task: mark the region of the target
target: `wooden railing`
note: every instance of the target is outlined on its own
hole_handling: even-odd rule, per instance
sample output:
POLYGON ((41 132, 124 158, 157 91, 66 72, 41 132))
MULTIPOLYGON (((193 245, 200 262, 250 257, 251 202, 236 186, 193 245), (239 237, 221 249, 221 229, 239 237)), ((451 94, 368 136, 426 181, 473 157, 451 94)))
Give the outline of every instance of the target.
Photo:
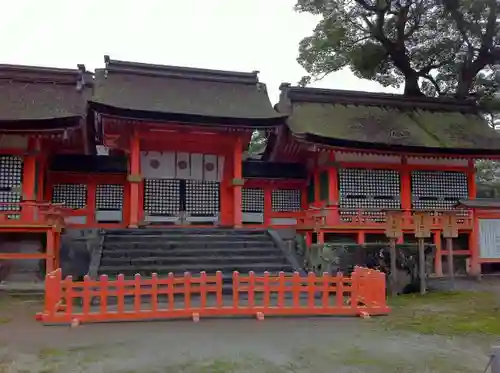
POLYGON ((0 230, 4 232, 16 232, 25 233, 29 232, 46 233, 46 241, 45 250, 31 253, 25 252, 0 252, 0 260, 45 260, 45 272, 47 273, 59 267, 59 254, 60 234, 64 226, 64 214, 60 205, 48 202, 30 201, 22 202, 4 202, 0 203, 0 230))
POLYGON ((30 201, 26 201, 22 202, 0 202, 0 226, 52 226, 56 224, 63 225, 63 211, 61 205, 48 202, 30 201))
POLYGON ((115 321, 129 321, 176 318, 191 318, 196 321, 201 317, 216 316, 257 316, 260 320, 266 315, 383 315, 390 312, 386 302, 385 274, 358 266, 349 277, 325 274, 319 277, 311 273, 306 276, 300 276, 298 272, 289 277, 282 273, 277 276, 271 276, 268 272, 258 276, 252 272, 245 276, 235 271, 232 278, 232 295, 228 296, 223 294, 223 277, 221 272, 211 275, 202 272, 198 277, 188 273, 178 277, 171 274, 164 278, 154 275, 150 278, 142 278, 139 274, 133 279, 125 279, 123 275, 119 275, 116 280, 111 280, 106 276, 102 276, 97 280, 92 280, 87 276, 82 282, 74 282, 70 276, 63 280, 60 268, 46 276, 45 302, 44 309, 37 317, 42 322, 56 324, 115 321))
MULTIPOLYGON (((316 208, 311 208, 305 211, 302 217, 298 219, 298 229, 312 229, 315 227, 348 227, 371 228, 377 228, 384 229, 386 222, 386 211, 379 209, 349 209, 334 207, 320 207, 316 208)), ((472 210, 461 209, 456 211, 459 217, 458 222, 460 229, 468 230, 473 228, 473 214, 472 210)), ((402 220, 402 225, 403 229, 413 229, 414 223, 414 214, 420 210, 401 210, 403 213, 402 220)), ((436 210, 432 212, 433 218, 432 227, 438 229, 443 228, 442 214, 450 210, 436 210)))

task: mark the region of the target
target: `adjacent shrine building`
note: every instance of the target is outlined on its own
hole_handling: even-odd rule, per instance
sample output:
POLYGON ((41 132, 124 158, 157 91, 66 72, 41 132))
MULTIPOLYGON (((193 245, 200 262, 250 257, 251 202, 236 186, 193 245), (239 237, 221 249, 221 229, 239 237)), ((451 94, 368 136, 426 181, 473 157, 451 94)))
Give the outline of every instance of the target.
MULTIPOLYGON (((435 272, 441 275, 446 252, 442 245, 440 217, 444 211, 456 209, 460 214, 460 235, 454 242, 454 254, 460 258, 464 271, 478 274, 483 263, 500 262, 500 251, 493 238, 500 234, 500 209, 471 203, 476 197, 474 160, 499 158, 500 135, 486 125, 476 104, 448 99, 410 98, 395 95, 295 87, 282 84, 280 101, 273 109, 264 84, 259 81, 257 72, 246 73, 155 65, 106 59, 104 67, 91 74, 82 66, 73 70, 18 66, 0 66, 0 203, 2 231, 19 234, 38 230, 135 228, 145 226, 178 227, 182 226, 286 229, 305 235, 307 241, 361 243, 383 241, 387 210, 404 211, 407 235, 400 240, 411 242, 412 217, 415 211, 433 211, 435 223, 432 240, 436 246, 435 272), (243 156, 254 130, 262 131, 269 139, 262 160, 246 161, 243 156), (46 214, 31 214, 34 205, 64 219, 63 228, 47 222, 46 214), (319 212, 324 219, 318 227, 316 218, 319 212)), ((48 260, 47 268, 57 267, 58 237, 50 239, 51 251, 48 255, 43 243, 36 258, 48 260)))
MULTIPOLYGON (((325 219, 318 233, 318 242, 353 242, 359 244, 384 240, 385 215, 388 210, 402 210, 407 217, 404 228, 408 233, 401 241, 412 241, 412 214, 417 211, 435 211, 433 241, 436 246, 435 272, 441 274, 445 251, 442 247, 440 216, 444 211, 456 209, 458 202, 476 199, 476 189, 474 160, 484 158, 499 158, 500 134, 487 126, 474 102, 458 102, 452 99, 408 98, 399 95, 293 87, 285 83, 281 87, 281 98, 276 110, 288 115, 287 126, 279 129, 272 139, 269 154, 269 161, 284 161, 307 162, 309 177, 306 195, 304 225, 301 229, 311 242, 311 218, 321 209, 325 219)), ((491 235, 491 232, 480 232, 477 211, 462 204, 458 211, 461 217, 459 235, 454 244, 454 254, 461 257, 463 270, 474 273, 480 272, 480 263, 491 259, 491 248, 479 247, 480 234, 491 235)), ((500 247, 493 256, 500 258, 500 247)))

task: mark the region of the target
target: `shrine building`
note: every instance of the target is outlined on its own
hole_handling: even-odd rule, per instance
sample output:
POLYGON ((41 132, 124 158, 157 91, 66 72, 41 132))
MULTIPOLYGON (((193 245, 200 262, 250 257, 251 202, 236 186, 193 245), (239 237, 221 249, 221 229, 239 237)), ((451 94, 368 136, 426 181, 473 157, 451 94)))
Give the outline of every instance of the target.
POLYGON ((458 270, 477 275, 485 264, 500 263, 500 250, 494 241, 500 229, 500 208, 476 199, 475 160, 499 158, 500 134, 488 127, 474 101, 458 102, 452 99, 409 98, 398 95, 296 87, 282 83, 280 101, 273 107, 257 72, 234 72, 147 64, 113 60, 105 56, 105 66, 89 73, 83 65, 69 69, 0 65, 0 263, 42 261, 45 272, 61 266, 64 236, 92 233, 98 249, 92 250, 85 272, 115 274, 124 272, 158 273, 225 269, 229 270, 292 271, 300 264, 279 248, 297 234, 305 237, 306 246, 316 242, 356 243, 385 242, 386 212, 400 210, 405 234, 398 242, 414 242, 412 215, 419 211, 430 211, 434 217, 431 241, 436 249, 434 272, 442 276, 447 253, 442 242, 442 214, 447 211, 457 211, 460 232, 453 242, 454 255, 459 259, 458 270), (233 263, 196 260, 200 247, 184 247, 182 237, 215 235, 214 247, 228 245, 227 237, 241 234, 241 250, 233 263), (174 231, 176 262, 166 252, 150 254, 146 238, 174 231), (253 131, 265 133, 269 141, 260 161, 244 159, 253 131), (119 236, 132 234, 144 237, 131 243, 131 257, 119 236))

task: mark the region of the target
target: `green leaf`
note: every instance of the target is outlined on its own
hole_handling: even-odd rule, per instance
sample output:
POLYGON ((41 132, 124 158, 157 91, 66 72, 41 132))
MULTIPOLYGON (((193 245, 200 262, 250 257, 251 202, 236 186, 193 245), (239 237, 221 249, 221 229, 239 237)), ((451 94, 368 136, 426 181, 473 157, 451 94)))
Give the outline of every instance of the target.
MULTIPOLYGON (((303 85, 345 68, 349 68, 357 77, 376 81, 385 86, 397 87, 405 83, 419 84, 421 92, 429 96, 454 95, 461 100, 472 93, 484 97, 500 90, 500 34, 500 2, 491 0, 443 0, 439 1, 417 0, 396 1, 392 0, 298 0, 295 7, 298 12, 310 13, 320 18, 312 34, 304 38, 299 44, 299 55, 297 60, 310 76, 309 80, 300 81, 303 85)), ((413 94, 417 92, 407 90, 413 94)))

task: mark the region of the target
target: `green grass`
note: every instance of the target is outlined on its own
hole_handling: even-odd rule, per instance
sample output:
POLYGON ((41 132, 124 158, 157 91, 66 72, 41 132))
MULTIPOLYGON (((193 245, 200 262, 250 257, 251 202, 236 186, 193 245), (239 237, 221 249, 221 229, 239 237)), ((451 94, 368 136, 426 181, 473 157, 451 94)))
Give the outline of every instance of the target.
POLYGON ((479 292, 432 292, 423 296, 414 294, 396 297, 389 300, 392 311, 389 316, 377 319, 385 328, 405 330, 423 334, 454 335, 468 335, 472 334, 491 335, 500 335, 500 312, 498 300, 493 293, 479 292))
POLYGON ((474 370, 463 366, 447 356, 443 357, 441 356, 429 355, 417 360, 413 358, 409 360, 403 356, 394 357, 389 355, 376 353, 371 349, 365 349, 356 347, 347 348, 333 354, 333 362, 342 366, 355 367, 362 371, 392 373, 437 372, 442 373, 465 373, 474 372, 474 370))

